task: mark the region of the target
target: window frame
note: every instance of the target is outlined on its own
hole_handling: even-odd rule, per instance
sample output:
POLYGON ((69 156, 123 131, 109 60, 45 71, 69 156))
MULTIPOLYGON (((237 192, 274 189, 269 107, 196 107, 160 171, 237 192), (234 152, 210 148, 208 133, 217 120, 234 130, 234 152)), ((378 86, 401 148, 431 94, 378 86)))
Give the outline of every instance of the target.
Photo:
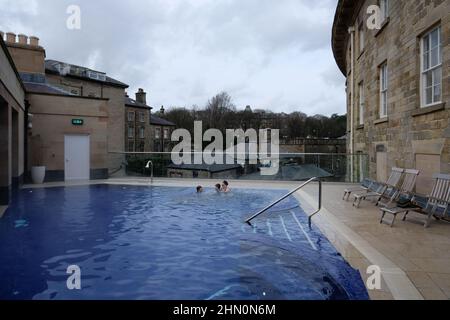
POLYGON ((358 28, 358 32, 359 46, 358 44, 359 50, 359 54, 361 54, 364 52, 365 48, 365 41, 366 41, 364 24, 365 23, 361 22, 358 28))
POLYGON ((139 112, 139 122, 144 123, 145 121, 146 116, 145 118, 145 112, 139 112))
POLYGON ((438 25, 430 29, 420 37, 420 107, 425 108, 440 104, 443 102, 443 58, 442 35, 442 26, 438 25), (431 34, 437 30, 438 30, 438 46, 433 48, 431 45, 431 34), (438 62, 435 66, 431 66, 432 60, 431 50, 437 48, 438 52, 438 62), (429 65, 428 69, 425 69, 425 59, 426 55, 425 50, 425 40, 429 41, 428 59, 429 59, 428 63, 429 65), (431 73, 432 83, 431 87, 426 87, 425 82, 426 76, 431 73), (435 71, 440 70, 441 75, 440 84, 435 84, 435 71), (435 96, 435 88, 440 85, 440 98, 436 101, 434 100, 435 96), (426 91, 431 88, 431 103, 427 103, 427 93, 426 91))
POLYGON ((135 141, 132 139, 128 139, 128 152, 135 152, 135 141), (129 147, 132 146, 132 148, 129 147))
POLYGON ((164 128, 163 131, 163 138, 166 140, 170 139, 169 138, 169 130, 168 128, 164 128))
POLYGON ((128 131, 127 133, 128 139, 134 139, 135 137, 135 127, 130 125, 128 127, 128 131))
POLYGON ((388 0, 380 0, 379 2, 381 18, 382 23, 384 23, 387 21, 390 16, 390 1, 388 0))
POLYGON ((160 139, 161 137, 161 129, 160 127, 156 127, 155 130, 155 139, 160 139))
POLYGON ((128 111, 128 117, 127 115, 128 121, 129 122, 134 122, 135 120, 135 112, 133 111, 128 111))
POLYGON ((139 138, 141 139, 145 139, 145 128, 144 126, 140 126, 139 129, 139 138))
POLYGON ((364 83, 365 82, 361 81, 358 86, 359 92, 359 117, 358 122, 360 126, 363 126, 364 124, 365 118, 364 120, 365 102, 365 98, 364 83))
POLYGON ((145 141, 143 140, 142 139, 139 143, 139 148, 138 146, 139 152, 145 152, 145 141))
POLYGON ((388 107, 389 101, 388 97, 389 87, 389 71, 387 62, 385 62, 380 65, 379 70, 379 97, 380 101, 379 106, 379 117, 380 119, 384 119, 388 117, 388 107))

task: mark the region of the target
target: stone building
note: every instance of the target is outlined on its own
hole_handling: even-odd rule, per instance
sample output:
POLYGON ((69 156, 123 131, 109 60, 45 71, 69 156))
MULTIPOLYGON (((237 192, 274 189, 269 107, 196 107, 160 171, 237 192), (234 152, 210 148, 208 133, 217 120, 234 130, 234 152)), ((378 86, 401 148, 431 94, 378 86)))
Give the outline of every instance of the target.
POLYGON ((150 122, 151 116, 151 107, 147 105, 146 94, 143 89, 139 89, 136 95, 136 99, 131 99, 127 94, 125 97, 125 112, 126 122, 125 130, 126 152, 148 152, 152 151, 151 128, 150 122))
POLYGON ((92 70, 88 68, 53 60, 45 60, 45 68, 46 78, 48 83, 57 87, 63 89, 73 95, 85 98, 98 99, 105 99, 108 117, 107 120, 107 150, 108 154, 107 159, 107 167, 111 172, 117 169, 123 164, 124 156, 118 153, 125 151, 125 141, 123 133, 123 128, 125 127, 124 110, 124 95, 128 85, 110 77, 102 72, 92 70))
MULTIPOLYGON (((11 192, 16 189, 23 179, 25 164, 25 155, 24 140, 26 127, 27 108, 27 104, 25 100, 25 88, 12 58, 3 40, 4 34, 0 32, 0 218, 4 212, 1 206, 7 206, 11 199, 11 192)), ((11 40, 12 35, 8 35, 11 40)))
POLYGON ((46 54, 45 49, 39 45, 39 38, 19 35, 17 40, 16 34, 8 33, 6 39, 6 46, 21 78, 25 91, 26 106, 32 120, 28 131, 24 138, 25 148, 25 171, 29 173, 33 166, 45 166, 46 172, 45 181, 80 180, 108 178, 110 172, 121 167, 124 162, 124 154, 110 152, 124 152, 124 98, 126 85, 101 72, 53 60, 45 60, 46 54))
MULTIPOLYGON (((337 64, 347 79, 348 149, 350 153, 363 153, 369 156, 370 175, 379 180, 385 180, 392 166, 420 169, 421 173, 417 186, 417 192, 426 194, 430 191, 433 173, 450 173, 450 83, 449 79, 450 65, 450 0, 423 0, 409 1, 370 0, 362 1, 339 0, 335 16, 332 35, 332 46, 337 64), (376 4, 380 14, 373 16, 374 10, 376 4)), ((353 170, 357 164, 352 164, 353 170)))
POLYGON ((163 106, 157 114, 152 114, 150 119, 151 129, 151 134, 153 145, 153 152, 172 152, 173 143, 171 141, 171 136, 173 131, 176 127, 176 124, 163 118, 165 110, 163 106))

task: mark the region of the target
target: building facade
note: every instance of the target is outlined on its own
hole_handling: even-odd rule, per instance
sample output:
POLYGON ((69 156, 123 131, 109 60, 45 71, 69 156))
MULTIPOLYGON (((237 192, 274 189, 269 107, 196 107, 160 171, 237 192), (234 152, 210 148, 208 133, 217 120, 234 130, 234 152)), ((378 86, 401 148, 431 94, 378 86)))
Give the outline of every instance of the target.
POLYGON ((124 95, 128 85, 110 77, 102 72, 92 70, 88 68, 53 60, 45 60, 45 68, 46 78, 48 83, 64 90, 72 95, 93 99, 105 99, 108 116, 107 121, 107 167, 109 171, 114 171, 121 167, 124 161, 124 157, 122 153, 125 149, 125 141, 123 133, 123 128, 125 127, 124 110, 124 95))
POLYGON ((450 173, 450 83, 449 79, 450 67, 450 0, 419 0, 415 1, 399 0, 371 0, 361 1, 339 0, 333 27, 332 45, 337 64, 347 79, 348 143, 348 151, 353 154, 362 153, 369 155, 369 169, 371 177, 384 181, 393 166, 420 169, 421 174, 417 184, 417 192, 426 194, 430 192, 433 173, 450 173))
POLYGON ((121 167, 124 162, 124 134, 124 100, 125 90, 128 86, 101 73, 93 70, 52 60, 45 60, 46 54, 45 49, 39 45, 39 38, 8 33, 5 44, 23 82, 28 111, 30 115, 30 126, 25 137, 26 172, 32 171, 32 167, 45 167, 45 181, 82 180, 108 178, 109 173, 121 167))
POLYGON ((164 116, 164 109, 162 106, 160 110, 157 114, 152 114, 150 121, 151 127, 151 134, 153 146, 153 152, 171 152, 172 150, 173 144, 171 140, 171 136, 174 129, 175 130, 176 126, 174 123, 167 120, 163 118, 164 116))
POLYGON ((147 105, 146 94, 143 89, 139 89, 136 95, 136 99, 134 100, 125 95, 125 130, 126 152, 148 152, 152 151, 151 127, 150 123, 151 119, 151 107, 147 105))
POLYGON ((11 192, 22 182, 25 168, 25 138, 27 107, 25 99, 25 88, 12 58, 3 39, 4 34, 0 32, 0 218, 3 213, 1 206, 7 206, 11 199, 11 192))

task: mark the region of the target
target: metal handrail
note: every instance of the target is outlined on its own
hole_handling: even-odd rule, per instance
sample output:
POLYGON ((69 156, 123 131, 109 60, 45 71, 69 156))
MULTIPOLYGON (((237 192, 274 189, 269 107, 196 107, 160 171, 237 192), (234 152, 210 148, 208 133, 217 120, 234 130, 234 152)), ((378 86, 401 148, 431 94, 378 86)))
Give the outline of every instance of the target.
POLYGON ((152 161, 148 161, 146 167, 145 165, 145 169, 147 169, 151 168, 151 183, 153 182, 154 174, 154 172, 153 167, 154 169, 153 163, 152 161))
POLYGON ((308 217, 308 222, 310 229, 311 227, 312 221, 312 217, 319 213, 321 211, 322 207, 322 180, 316 177, 310 179, 284 196, 263 209, 258 212, 246 220, 245 223, 251 225, 251 221, 253 220, 282 201, 294 194, 296 192, 303 188, 309 184, 316 181, 319 182, 319 190, 318 205, 318 209, 308 217))

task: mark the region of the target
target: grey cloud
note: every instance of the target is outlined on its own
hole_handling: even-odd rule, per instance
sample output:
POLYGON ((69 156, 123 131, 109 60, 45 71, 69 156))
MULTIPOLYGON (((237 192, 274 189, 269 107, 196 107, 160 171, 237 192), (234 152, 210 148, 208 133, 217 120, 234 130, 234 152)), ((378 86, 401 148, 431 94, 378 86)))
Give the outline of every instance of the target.
POLYGON ((143 86, 149 93, 149 102, 155 105, 204 105, 211 96, 220 91, 229 90, 239 108, 248 104, 277 111, 299 111, 330 114, 336 112, 345 113, 344 79, 340 75, 332 57, 330 43, 332 22, 336 0, 180 0, 118 1, 96 0, 0 0, 0 7, 9 9, 0 11, 0 30, 37 34, 47 51, 47 57, 77 64, 88 65, 129 84, 131 93, 143 86), (67 17, 66 8, 72 4, 80 5, 82 12, 82 29, 78 31, 68 30, 65 26, 67 17), (320 96, 326 97, 322 102, 320 96))

